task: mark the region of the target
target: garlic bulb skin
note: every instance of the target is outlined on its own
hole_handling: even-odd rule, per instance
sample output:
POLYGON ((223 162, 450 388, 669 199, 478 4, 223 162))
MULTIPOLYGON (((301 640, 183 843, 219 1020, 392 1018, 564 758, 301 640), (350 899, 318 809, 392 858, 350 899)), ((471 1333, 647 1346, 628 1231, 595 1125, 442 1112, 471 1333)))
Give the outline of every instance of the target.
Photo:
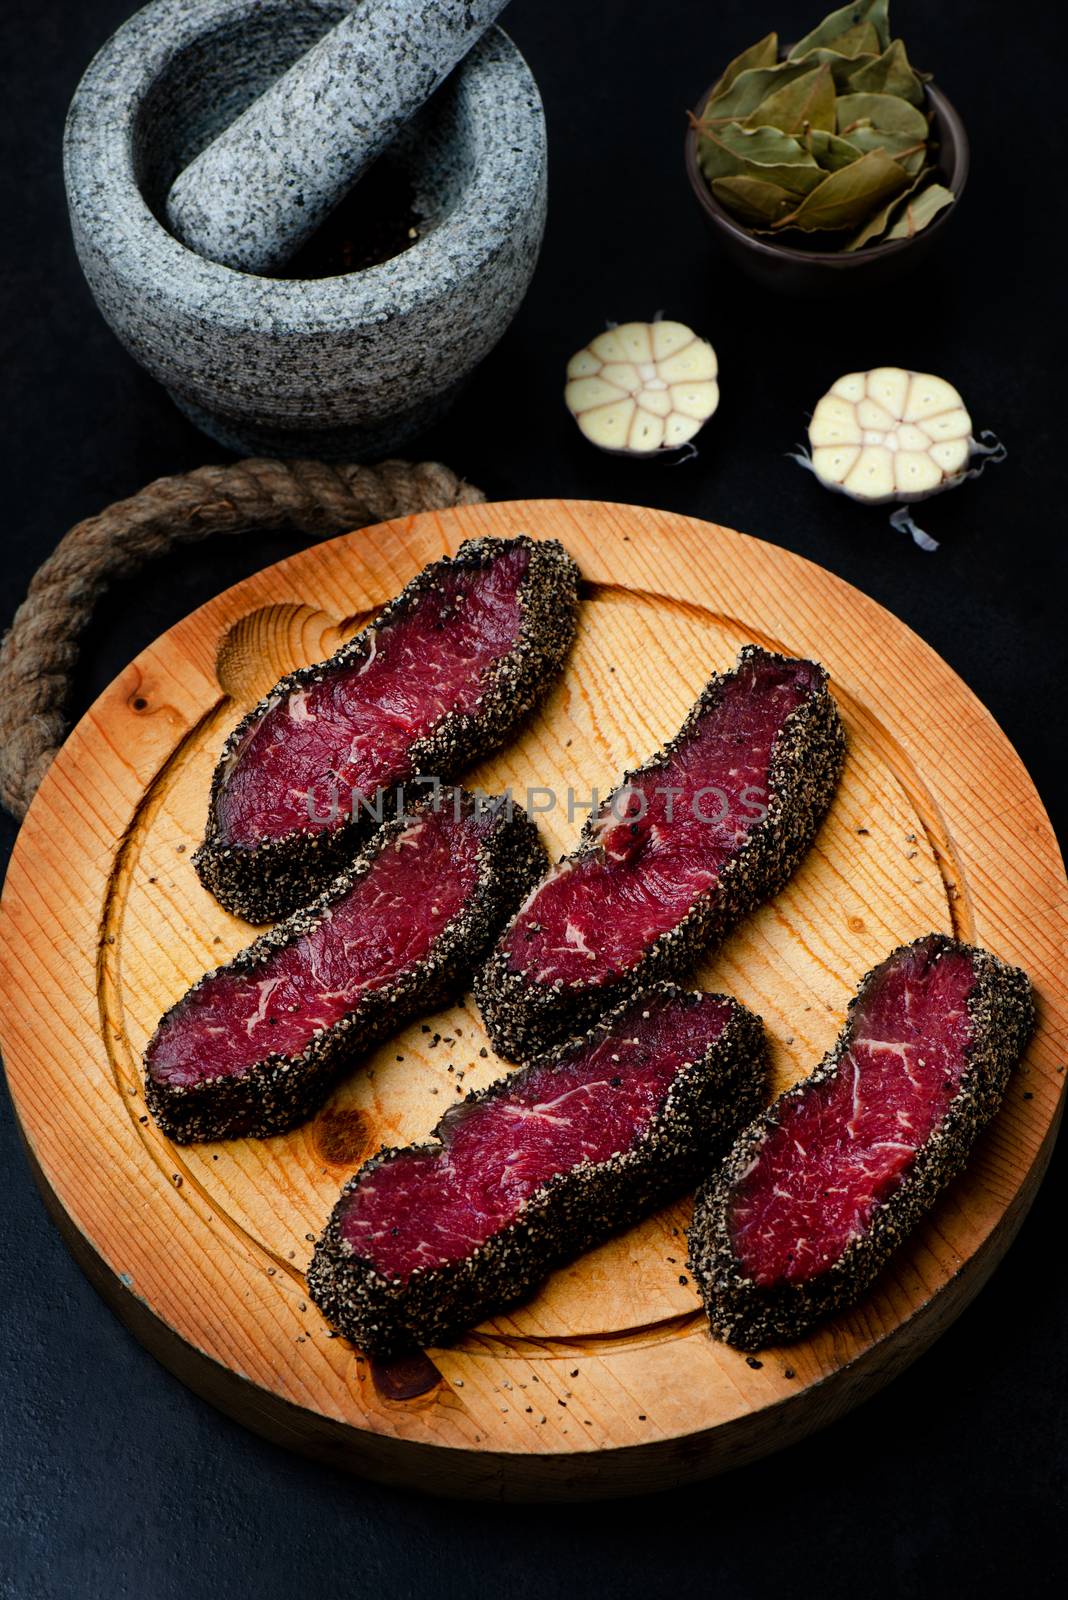
POLYGON ((882 366, 866 372, 849 373, 836 381, 815 407, 809 427, 812 471, 826 487, 846 493, 856 500, 873 503, 917 501, 957 485, 965 477, 972 454, 985 452, 972 436, 972 421, 956 388, 938 376, 882 366))
POLYGON ((621 454, 649 456, 685 448, 719 405, 718 364, 714 348, 682 323, 666 320, 631 322, 608 328, 572 357, 568 365, 564 401, 585 437, 600 449, 621 454))

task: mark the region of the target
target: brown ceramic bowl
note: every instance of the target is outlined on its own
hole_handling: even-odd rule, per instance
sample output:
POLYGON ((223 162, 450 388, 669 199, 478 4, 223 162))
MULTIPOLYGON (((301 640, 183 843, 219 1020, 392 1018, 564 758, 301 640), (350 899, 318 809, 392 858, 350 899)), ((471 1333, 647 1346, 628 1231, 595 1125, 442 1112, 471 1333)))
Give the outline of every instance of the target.
MULTIPOLYGON (((686 170, 694 193, 729 258, 751 278, 764 287, 807 298, 826 298, 858 290, 867 291, 898 278, 925 258, 949 219, 955 215, 970 169, 969 143, 963 122, 947 97, 930 83, 925 89, 932 115, 932 132, 939 145, 938 167, 942 180, 954 195, 954 204, 941 211, 929 226, 913 238, 876 244, 851 253, 802 249, 758 235, 736 220, 715 198, 697 162, 697 135, 693 126, 687 131, 685 147, 686 170)), ((703 107, 711 91, 711 87, 697 103, 703 107)))

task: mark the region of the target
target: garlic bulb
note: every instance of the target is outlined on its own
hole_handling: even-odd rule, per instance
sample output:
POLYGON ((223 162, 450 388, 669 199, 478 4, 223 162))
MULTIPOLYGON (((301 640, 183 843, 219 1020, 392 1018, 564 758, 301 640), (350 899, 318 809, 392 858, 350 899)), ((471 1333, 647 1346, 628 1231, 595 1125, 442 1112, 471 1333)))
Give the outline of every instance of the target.
POLYGON ((934 549, 938 544, 917 527, 903 505, 956 486, 982 469, 968 467, 975 454, 1002 460, 1005 447, 985 433, 981 442, 973 436, 971 418, 957 389, 938 376, 885 366, 867 372, 850 373, 837 380, 816 406, 809 427, 810 456, 802 453, 794 457, 811 470, 823 485, 868 503, 898 502, 902 507, 891 518, 892 526, 909 531, 923 548, 934 549))
POLYGON ((719 400, 717 359, 712 346, 679 321, 658 320, 651 323, 630 322, 607 329, 576 354, 568 364, 565 402, 586 438, 608 451, 645 455, 676 450, 686 445, 715 411, 719 400))

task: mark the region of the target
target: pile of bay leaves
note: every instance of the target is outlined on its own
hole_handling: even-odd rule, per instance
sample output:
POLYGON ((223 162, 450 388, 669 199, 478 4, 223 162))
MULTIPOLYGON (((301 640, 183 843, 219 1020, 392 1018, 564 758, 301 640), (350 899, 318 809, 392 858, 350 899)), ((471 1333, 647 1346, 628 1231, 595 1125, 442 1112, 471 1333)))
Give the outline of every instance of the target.
POLYGON ((903 41, 890 38, 888 0, 857 0, 835 11, 780 58, 778 35, 772 32, 737 57, 719 78, 696 122, 699 164, 716 199, 744 226, 812 249, 854 251, 877 242, 908 238, 927 226, 955 197, 936 177, 924 86, 927 76, 911 68, 903 41))

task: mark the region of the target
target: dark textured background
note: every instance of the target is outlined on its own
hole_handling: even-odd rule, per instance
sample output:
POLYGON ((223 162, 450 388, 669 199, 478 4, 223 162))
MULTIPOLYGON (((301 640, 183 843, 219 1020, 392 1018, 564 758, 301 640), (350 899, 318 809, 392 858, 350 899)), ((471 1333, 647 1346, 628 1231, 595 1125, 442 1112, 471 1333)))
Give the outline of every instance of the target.
MULTIPOLYGON (((528 302, 450 422, 421 445, 499 498, 568 495, 652 503, 734 524, 821 562, 891 608, 937 648, 990 707, 1026 761, 1064 837, 1065 629, 1063 272, 1050 242, 1059 200, 1047 177, 1062 127, 1064 44, 1059 0, 895 0, 896 22, 918 64, 934 69, 972 131, 973 183, 929 273, 888 294, 821 309, 761 298, 718 263, 681 170, 683 115, 728 57, 773 23, 795 38, 817 18, 821 0, 515 1, 506 19, 542 84, 552 144, 550 224, 528 302), (841 371, 885 362, 935 370, 959 384, 979 426, 994 427, 1009 444, 1008 464, 924 509, 943 550, 925 556, 887 528, 885 516, 824 493, 784 457, 814 400, 841 371), (708 333, 720 353, 723 403, 694 463, 677 467, 600 457, 579 438, 559 403, 564 360, 607 320, 649 316, 660 308, 708 333)), ((1064 1150, 1059 1154, 1023 1233, 991 1285, 933 1350, 879 1398, 809 1442, 725 1479, 641 1502, 536 1509, 447 1505, 346 1479, 260 1443, 186 1391, 134 1343, 81 1277, 50 1226, 24 1166, 6 1096, 1 1105, 0 1278, 3 1457, 0 1463, 0 1592, 6 1600, 321 1595, 649 1595, 1062 1593, 1065 1448, 1064 1150)), ((69 245, 59 169, 63 110, 89 57, 128 12, 130 0, 3 0, 3 286, 0 306, 5 624, 36 567, 69 525, 160 475, 221 458, 123 354, 91 305, 69 245)), ((91 629, 73 710, 79 714, 136 651, 210 595, 299 546, 283 536, 188 549, 110 596, 91 629)))

